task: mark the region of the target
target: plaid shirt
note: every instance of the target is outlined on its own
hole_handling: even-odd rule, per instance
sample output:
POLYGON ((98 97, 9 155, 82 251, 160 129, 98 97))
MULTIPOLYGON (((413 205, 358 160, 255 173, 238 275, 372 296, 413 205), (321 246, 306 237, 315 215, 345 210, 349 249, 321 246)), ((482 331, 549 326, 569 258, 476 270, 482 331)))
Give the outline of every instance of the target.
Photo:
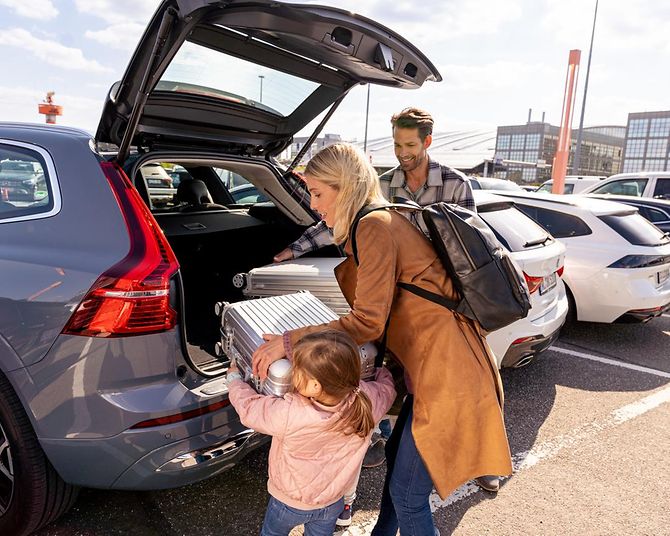
MULTIPOLYGON (((469 180, 463 173, 429 159, 428 176, 424 185, 414 192, 410 190, 407 184, 404 171, 397 167, 381 175, 379 179, 382 193, 386 198, 393 201, 402 199, 411 200, 423 206, 438 202, 454 203, 470 210, 476 211, 472 190, 469 180)), ((323 220, 305 230, 301 237, 288 246, 291 250, 295 258, 325 246, 334 244, 332 233, 323 220)), ((427 235, 427 230, 417 213, 413 212, 406 216, 427 235)))

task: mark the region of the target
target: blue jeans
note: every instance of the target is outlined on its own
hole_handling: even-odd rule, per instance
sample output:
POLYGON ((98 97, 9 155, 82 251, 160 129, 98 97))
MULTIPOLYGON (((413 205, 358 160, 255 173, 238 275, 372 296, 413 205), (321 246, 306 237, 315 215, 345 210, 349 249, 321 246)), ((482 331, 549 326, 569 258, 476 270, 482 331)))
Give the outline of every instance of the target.
POLYGON ((380 435, 385 439, 389 439, 390 436, 392 431, 392 430, 389 418, 385 418, 380 421, 380 422, 378 426, 380 430, 380 435))
POLYGON ((301 510, 289 506, 271 496, 268 505, 263 525, 261 531, 261 536, 287 536, 294 527, 304 524, 304 536, 332 536, 335 529, 337 519, 344 507, 344 503, 342 499, 326 507, 312 510, 301 510))
POLYGON ((388 467, 378 519, 371 536, 395 536, 399 527, 401 536, 426 536, 436 534, 429 502, 429 497, 433 488, 432 480, 417 450, 411 430, 413 397, 408 395, 404 403, 397 421, 386 447, 386 454, 388 467))

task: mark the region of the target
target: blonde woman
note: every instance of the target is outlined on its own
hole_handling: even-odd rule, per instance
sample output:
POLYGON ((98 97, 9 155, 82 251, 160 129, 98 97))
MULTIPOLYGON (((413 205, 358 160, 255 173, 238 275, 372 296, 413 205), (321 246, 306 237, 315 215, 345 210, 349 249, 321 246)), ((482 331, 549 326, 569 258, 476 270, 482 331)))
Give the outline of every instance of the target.
POLYGON ((428 239, 400 213, 390 210, 373 212, 360 219, 356 236, 359 264, 354 262, 348 238, 352 221, 361 208, 370 203, 384 203, 375 171, 362 153, 349 144, 339 143, 324 148, 307 164, 304 179, 311 195, 311 205, 333 231, 335 243, 345 245, 346 260, 336 268, 336 275, 342 291, 352 308, 349 314, 328 324, 286 332, 283 336, 266 336, 267 342, 254 353, 254 370, 264 378, 271 362, 291 353, 293 345, 309 332, 332 328, 348 332, 358 344, 380 339, 389 317, 387 348, 404 367, 409 394, 387 445, 387 474, 378 522, 373 532, 375 536, 395 535, 398 528, 403 536, 436 534, 428 498, 434 486, 443 499, 464 482, 482 475, 509 475, 512 469, 502 412, 503 393, 497 366, 477 324, 447 309, 397 287, 398 282, 410 283, 452 299, 456 298, 454 287, 428 239))

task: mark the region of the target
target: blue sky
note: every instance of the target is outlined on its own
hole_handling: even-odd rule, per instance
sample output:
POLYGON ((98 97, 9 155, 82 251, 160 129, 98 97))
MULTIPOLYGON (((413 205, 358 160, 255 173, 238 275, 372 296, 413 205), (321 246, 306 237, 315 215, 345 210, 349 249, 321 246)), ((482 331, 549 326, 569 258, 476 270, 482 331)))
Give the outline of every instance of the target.
MULTIPOLYGON (((579 121, 595 0, 424 0, 420 2, 405 0, 331 0, 331 4, 371 17, 405 36, 422 50, 438 68, 445 81, 427 84, 415 92, 371 87, 369 138, 388 135, 390 114, 406 106, 422 106, 434 114, 437 131, 465 128, 494 128, 498 125, 525 123, 530 107, 535 121, 546 111, 546 121, 559 125, 569 49, 582 49, 582 62, 573 126, 579 121)), ((158 3, 151 0, 0 0, 0 121, 44 122, 36 107, 50 89, 55 91, 55 101, 65 107, 58 123, 95 131, 108 88, 121 76, 139 38, 158 3)), ((670 110, 670 3, 657 0, 600 0, 584 125, 625 124, 628 112, 670 110)), ((349 139, 363 139, 366 89, 362 87, 354 89, 325 129, 349 139)), ((299 3, 330 3, 305 0, 299 3)))

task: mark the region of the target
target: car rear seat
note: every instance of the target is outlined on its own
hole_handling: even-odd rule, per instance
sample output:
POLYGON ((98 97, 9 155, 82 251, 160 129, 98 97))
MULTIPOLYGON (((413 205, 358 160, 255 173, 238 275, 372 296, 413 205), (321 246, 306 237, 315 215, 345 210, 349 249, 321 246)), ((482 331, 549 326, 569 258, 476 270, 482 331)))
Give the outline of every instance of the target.
POLYGON ((201 180, 197 179, 181 180, 177 189, 176 198, 179 204, 177 208, 181 212, 191 212, 213 210, 226 210, 225 206, 214 203, 205 183, 201 180))

